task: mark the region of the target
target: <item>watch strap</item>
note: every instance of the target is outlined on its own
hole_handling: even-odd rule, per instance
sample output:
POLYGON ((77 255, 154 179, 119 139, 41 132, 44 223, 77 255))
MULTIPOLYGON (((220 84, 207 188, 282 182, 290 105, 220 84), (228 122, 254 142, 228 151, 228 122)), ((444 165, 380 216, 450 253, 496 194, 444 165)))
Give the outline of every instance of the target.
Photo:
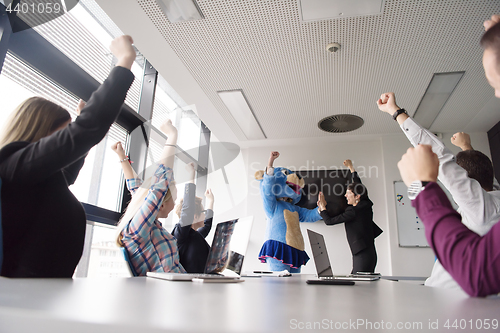
POLYGON ((424 190, 426 185, 430 182, 428 181, 413 181, 408 188, 408 197, 410 200, 414 200, 422 190, 424 190))
POLYGON ((407 114, 406 110, 402 108, 400 109, 398 109, 393 115, 393 119, 396 120, 397 120, 397 118, 400 114, 404 113, 407 114))

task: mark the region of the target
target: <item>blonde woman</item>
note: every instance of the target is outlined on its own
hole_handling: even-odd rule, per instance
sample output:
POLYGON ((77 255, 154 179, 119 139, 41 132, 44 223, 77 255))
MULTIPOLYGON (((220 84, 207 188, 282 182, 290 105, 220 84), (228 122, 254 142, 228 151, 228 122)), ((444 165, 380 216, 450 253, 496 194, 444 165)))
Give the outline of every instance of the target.
POLYGON ((69 113, 61 107, 42 98, 36 97, 26 100, 14 111, 1 134, 0 141, 0 176, 2 180, 2 214, 4 257, 1 275, 9 277, 64 277, 71 278, 82 254, 84 243, 86 224, 85 210, 67 187, 75 181, 89 150, 102 140, 117 117, 134 77, 130 69, 136 56, 131 36, 120 36, 113 41, 110 48, 118 60, 116 67, 112 69, 106 81, 94 92, 76 120, 72 123, 69 113))
POLYGON ((125 176, 128 188, 132 195, 132 199, 120 221, 117 228, 117 244, 125 248, 129 254, 133 266, 138 275, 143 276, 148 272, 168 272, 185 273, 184 269, 180 263, 176 240, 162 225, 156 218, 166 218, 175 205, 177 193, 173 176, 173 167, 177 138, 177 130, 172 124, 170 119, 159 127, 168 137, 162 152, 159 164, 152 178, 143 185, 140 179, 136 177, 123 148, 119 142, 111 147, 117 154, 125 176))

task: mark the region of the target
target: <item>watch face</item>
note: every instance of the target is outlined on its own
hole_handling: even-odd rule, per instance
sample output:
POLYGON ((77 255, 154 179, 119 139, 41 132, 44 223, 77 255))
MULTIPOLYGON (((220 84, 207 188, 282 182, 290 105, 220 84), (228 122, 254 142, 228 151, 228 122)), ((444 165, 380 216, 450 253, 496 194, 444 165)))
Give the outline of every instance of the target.
POLYGON ((410 200, 414 200, 418 195, 424 188, 422 182, 420 181, 414 181, 408 188, 408 196, 410 200))

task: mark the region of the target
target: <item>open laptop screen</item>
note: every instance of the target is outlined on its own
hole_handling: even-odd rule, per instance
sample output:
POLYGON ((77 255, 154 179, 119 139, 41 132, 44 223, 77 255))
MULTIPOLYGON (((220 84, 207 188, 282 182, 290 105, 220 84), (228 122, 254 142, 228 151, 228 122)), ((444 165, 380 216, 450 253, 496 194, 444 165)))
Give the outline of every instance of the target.
POLYGON ((325 243, 324 238, 321 234, 315 232, 309 229, 307 229, 308 234, 316 268, 318 277, 333 276, 333 271, 331 267, 325 243))
POLYGON ((231 259, 230 244, 233 234, 236 222, 239 220, 237 219, 233 220, 217 224, 217 225, 212 244, 205 268, 205 273, 210 274, 215 274, 220 273, 225 270, 229 263, 231 259))
POLYGON ((217 224, 214 234, 211 248, 207 260, 205 268, 205 273, 210 274, 224 274, 225 269, 232 271, 230 275, 234 275, 233 272, 240 276, 251 232, 253 221, 253 215, 248 217, 240 218, 217 224))

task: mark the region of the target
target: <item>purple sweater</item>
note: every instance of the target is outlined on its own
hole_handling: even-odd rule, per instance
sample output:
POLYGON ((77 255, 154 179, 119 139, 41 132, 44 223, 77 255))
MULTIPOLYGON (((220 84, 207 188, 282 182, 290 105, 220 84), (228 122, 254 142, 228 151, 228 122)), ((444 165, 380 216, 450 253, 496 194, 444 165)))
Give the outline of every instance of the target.
POLYGON ((442 265, 465 291, 472 296, 485 296, 500 293, 500 223, 495 224, 490 231, 482 237, 471 231, 461 223, 461 217, 452 207, 446 195, 436 183, 429 183, 412 203, 425 226, 426 237, 442 265))

